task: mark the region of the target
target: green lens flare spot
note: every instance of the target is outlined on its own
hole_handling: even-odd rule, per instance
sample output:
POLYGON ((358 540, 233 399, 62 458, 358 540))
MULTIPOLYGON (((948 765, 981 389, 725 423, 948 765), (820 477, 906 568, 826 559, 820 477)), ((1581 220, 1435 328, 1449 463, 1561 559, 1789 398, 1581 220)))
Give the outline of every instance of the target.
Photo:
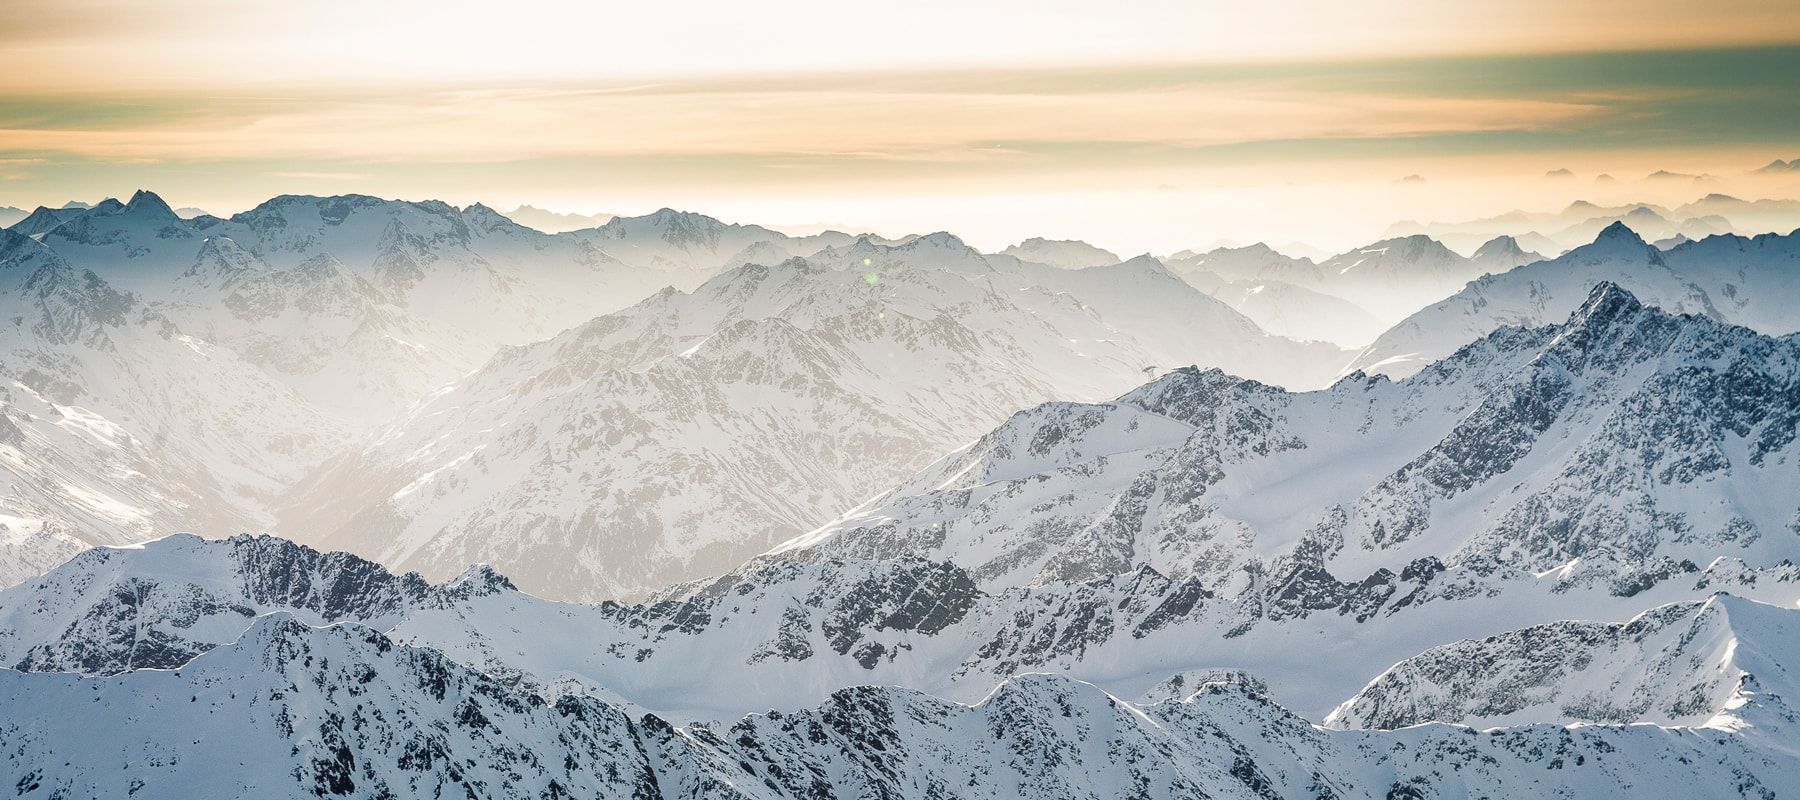
POLYGON ((864 281, 872 286, 877 283, 879 279, 878 273, 870 272, 864 275, 864 281))
POLYGON ((872 262, 870 258, 864 258, 862 262, 864 266, 870 266, 872 262))

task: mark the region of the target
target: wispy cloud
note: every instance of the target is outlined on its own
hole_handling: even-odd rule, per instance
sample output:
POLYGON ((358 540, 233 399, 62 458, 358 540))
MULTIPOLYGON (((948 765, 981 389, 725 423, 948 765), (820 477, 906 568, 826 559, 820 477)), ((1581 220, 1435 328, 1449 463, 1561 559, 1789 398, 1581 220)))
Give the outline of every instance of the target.
POLYGON ((1047 92, 1001 86, 985 92, 814 87, 798 81, 786 85, 736 86, 679 85, 622 92, 574 92, 525 87, 319 98, 280 104, 177 95, 139 99, 143 123, 134 126, 112 113, 105 124, 85 124, 90 115, 72 111, 43 120, 22 120, 0 131, 0 151, 68 154, 97 159, 150 158, 204 160, 259 158, 500 162, 549 157, 723 155, 967 162, 1016 157, 1025 151, 996 143, 1064 144, 1091 141, 1131 142, 1173 148, 1199 148, 1258 141, 1406 136, 1547 128, 1602 114, 1605 106, 1557 99, 1482 98, 1288 88, 1259 82, 1047 92))

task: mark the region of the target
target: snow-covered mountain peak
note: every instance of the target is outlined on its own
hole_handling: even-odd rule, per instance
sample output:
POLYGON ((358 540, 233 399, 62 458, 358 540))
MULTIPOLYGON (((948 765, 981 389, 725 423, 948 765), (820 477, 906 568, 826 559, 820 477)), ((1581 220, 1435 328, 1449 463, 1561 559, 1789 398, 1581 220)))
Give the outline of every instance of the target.
POLYGON ((1636 314, 1645 306, 1631 293, 1613 281, 1600 281, 1590 291, 1588 297, 1571 318, 1570 325, 1574 327, 1584 327, 1609 326, 1625 316, 1636 314))
MULTIPOLYGON (((1645 307, 1636 297, 1613 282, 1603 281, 1596 284, 1585 301, 1560 328, 1556 337, 1544 352, 1562 355, 1573 354, 1578 362, 1589 356, 1614 357, 1623 355, 1632 349, 1632 341, 1645 307)), ((1668 327, 1657 323, 1672 322, 1665 313, 1652 312, 1649 322, 1655 327, 1668 327)))
POLYGON ((1105 715, 1123 705, 1124 701, 1111 696, 1093 684, 1056 673, 1042 672, 1021 672, 1007 677, 998 683, 991 692, 975 705, 989 707, 1001 713, 1017 713, 1030 714, 1039 709, 1056 709, 1068 711, 1073 716, 1088 717, 1105 715))
POLYGON ((75 208, 52 208, 44 206, 39 206, 28 215, 6 229, 28 236, 37 236, 45 233, 71 218, 87 211, 87 207, 75 208))
POLYGON ((1111 252, 1079 240, 1056 240, 1034 237, 1017 244, 1007 247, 1000 254, 1065 269, 1073 269, 1117 263, 1123 259, 1111 252))
POLYGON ((1372 273, 1382 275, 1405 273, 1412 278, 1420 280, 1440 277, 1442 273, 1466 260, 1432 237, 1422 234, 1404 236, 1386 239, 1340 254, 1320 263, 1326 274, 1339 276, 1338 280, 1353 280, 1372 273))
POLYGON ((283 227, 298 214, 313 214, 323 224, 333 226, 341 224, 357 209, 376 207, 388 202, 380 198, 358 194, 324 196, 288 194, 275 196, 245 211, 232 215, 228 221, 245 224, 254 229, 283 227))
POLYGON ((1148 271, 1162 274, 1173 275, 1162 261, 1147 253, 1145 253, 1117 262, 1116 266, 1122 270, 1129 271, 1148 271))
POLYGON ((166 218, 178 218, 173 209, 158 195, 148 190, 138 189, 131 197, 124 206, 124 210, 131 213, 150 215, 166 218))
POLYGON ((1238 246, 1222 246, 1203 253, 1197 253, 1193 251, 1182 251, 1172 255, 1170 259, 1180 261, 1191 261, 1197 268, 1207 268, 1215 258, 1240 259, 1247 262, 1260 261, 1281 261, 1312 264, 1312 260, 1304 257, 1292 257, 1263 242, 1259 241, 1248 245, 1238 246))
POLYGON ((1623 247, 1632 246, 1647 246, 1642 237, 1638 235, 1634 229, 1623 220, 1617 220, 1607 225, 1598 235, 1593 244, 1595 247, 1602 246, 1623 247))
MULTIPOLYGON (((476 235, 469 220, 456 208, 439 200, 401 201, 356 194, 330 196, 280 195, 228 219, 225 231, 228 235, 244 235, 255 244, 251 247, 267 260, 290 264, 325 251, 360 268, 388 253, 405 252, 409 258, 426 261, 470 248, 476 235)), ((517 229, 510 222, 499 230, 517 229)))
POLYGON ((670 245, 683 249, 716 247, 725 231, 739 226, 727 224, 707 215, 664 207, 642 217, 616 217, 596 229, 604 237, 619 238, 650 233, 670 245))
POLYGON ((514 591, 509 580, 484 567, 472 567, 454 581, 432 586, 415 574, 395 574, 375 563, 343 552, 325 553, 272 536, 239 535, 225 540, 206 540, 190 534, 177 534, 132 546, 95 548, 82 552, 58 568, 0 593, 0 664, 30 671, 73 671, 101 675, 138 668, 171 668, 236 637, 248 620, 273 611, 293 612, 313 625, 349 620, 382 626, 390 625, 409 609, 432 607, 514 591))
POLYGON ((974 248, 968 245, 960 238, 948 232, 940 231, 920 236, 900 245, 888 247, 887 251, 900 265, 931 267, 964 271, 992 271, 993 265, 974 248))
POLYGON ((873 272, 878 283, 882 272, 909 270, 929 270, 950 272, 966 275, 979 275, 993 272, 997 269, 991 260, 953 234, 939 232, 912 238, 898 243, 884 241, 868 236, 861 236, 848 245, 826 248, 804 258, 807 262, 837 270, 843 270, 864 277, 873 272))
POLYGON ((269 268, 260 258, 229 236, 215 235, 204 239, 193 263, 175 279, 175 292, 218 292, 232 289, 251 277, 264 272, 269 268))
POLYGON ((1384 250, 1391 255, 1405 261, 1417 262, 1429 259, 1440 260, 1455 257, 1454 253, 1446 246, 1432 237, 1422 234, 1417 234, 1403 237, 1381 241, 1358 252, 1373 252, 1379 250, 1384 250))
POLYGON ((1228 287, 1217 285, 1222 277, 1232 292, 1254 297, 1262 292, 1257 287, 1274 280, 1324 297, 1309 298, 1310 305, 1348 319, 1372 314, 1375 325, 1390 324, 1417 310, 1422 305, 1446 297, 1471 280, 1489 273, 1503 272, 1536 257, 1527 252, 1492 248, 1482 257, 1466 259, 1437 240, 1422 233, 1389 238, 1318 261, 1290 258, 1261 245, 1232 249, 1221 248, 1201 255, 1171 257, 1169 266, 1211 292, 1226 291, 1228 287))
MULTIPOLYGON (((691 286, 721 269, 736 266, 732 258, 752 245, 763 242, 795 243, 797 249, 812 250, 797 240, 761 226, 727 223, 703 214, 664 208, 643 217, 614 217, 598 227, 561 234, 560 237, 579 242, 591 242, 606 252, 609 257, 632 265, 686 275, 690 277, 680 285, 691 286)), ((805 255, 789 249, 788 255, 805 255)))
MULTIPOLYGON (((182 220, 161 198, 147 191, 139 190, 127 205, 110 198, 87 211, 78 214, 43 234, 43 241, 58 249, 66 247, 86 251, 90 258, 101 254, 110 259, 158 262, 167 260, 167 250, 159 242, 175 242, 174 248, 189 248, 196 235, 186 220, 182 220)), ((181 258, 184 264, 194 250, 186 249, 181 258)))
POLYGON ((462 209, 459 214, 467 224, 480 231, 490 234, 514 234, 525 233, 532 230, 482 203, 476 203, 462 209))
POLYGON ((1251 379, 1240 378, 1221 369, 1186 366, 1174 370, 1120 396, 1117 402, 1134 406, 1164 416, 1192 423, 1199 418, 1233 402, 1240 402, 1254 396, 1273 398, 1282 394, 1283 390, 1251 379))
POLYGON ((464 597, 481 597, 494 595, 503 592, 517 592, 517 588, 510 579, 501 574, 488 564, 475 564, 438 588, 439 593, 447 596, 464 597))
POLYGON ((959 237, 947 231, 937 231, 916 237, 910 242, 900 245, 900 247, 916 246, 917 249, 927 249, 948 250, 960 252, 970 249, 968 245, 959 237))
POLYGON ((1520 245, 1515 237, 1510 235, 1503 235, 1494 238, 1481 245, 1473 254, 1472 259, 1483 260, 1491 260, 1514 261, 1513 267, 1517 265, 1519 259, 1525 259, 1536 255, 1527 251, 1520 245))
POLYGON ((66 345, 82 342, 108 351, 114 346, 107 329, 125 324, 125 314, 138 306, 137 298, 127 292, 121 292, 91 272, 78 270, 50 248, 33 238, 8 230, 0 231, 0 308, 10 308, 9 321, 17 325, 24 325, 47 345, 66 345))

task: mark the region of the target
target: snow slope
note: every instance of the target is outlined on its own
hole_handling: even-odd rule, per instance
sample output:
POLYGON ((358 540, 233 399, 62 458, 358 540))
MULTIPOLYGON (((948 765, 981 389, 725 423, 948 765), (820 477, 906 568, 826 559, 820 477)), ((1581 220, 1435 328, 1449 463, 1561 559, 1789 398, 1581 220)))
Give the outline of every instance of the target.
POLYGON ((1362 347, 1387 330, 1387 326, 1373 314, 1347 300, 1277 280, 1245 280, 1227 281, 1213 272, 1195 271, 1182 275, 1185 280, 1254 321, 1258 326, 1274 334, 1302 340, 1326 341, 1349 347, 1362 347))
POLYGON ((311 408, 304 400, 231 351, 192 336, 132 294, 119 291, 93 273, 79 270, 37 241, 0 230, 0 421, 0 585, 7 585, 58 563, 80 547, 138 541, 178 525, 230 530, 267 521, 262 504, 349 440, 347 432, 311 408))

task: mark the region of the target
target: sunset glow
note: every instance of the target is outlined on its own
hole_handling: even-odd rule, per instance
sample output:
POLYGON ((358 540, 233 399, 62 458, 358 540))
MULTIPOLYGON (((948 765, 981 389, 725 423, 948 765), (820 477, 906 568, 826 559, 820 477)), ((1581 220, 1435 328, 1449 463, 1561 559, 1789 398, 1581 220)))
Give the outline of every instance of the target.
MULTIPOLYGON (((243 4, 26 1, 0 40, 0 202, 21 206, 101 198, 153 184, 178 203, 229 214, 277 192, 356 193, 631 214, 672 205, 801 229, 831 225, 898 233, 957 225, 971 240, 997 247, 1026 232, 1085 237, 1127 251, 1181 249, 1218 239, 1305 238, 1329 248, 1364 240, 1397 218, 1443 218, 1609 197, 1592 179, 1603 173, 1629 182, 1661 169, 1716 178, 1706 189, 1777 196, 1792 183, 1744 177, 1769 159, 1793 157, 1800 123, 1800 15, 1791 3, 1738 0, 1704 9, 1685 2, 1515 3, 1496 9, 1432 2, 1235 4, 927 3, 886 11, 839 3, 629 5, 425 3, 243 4), (1535 179, 1554 169, 1572 170, 1580 182, 1547 188, 1535 179), (1131 213, 1094 217, 1095 204, 1131 213)), ((1690 201, 1695 187, 1658 185, 1617 193, 1619 200, 1690 201)))

